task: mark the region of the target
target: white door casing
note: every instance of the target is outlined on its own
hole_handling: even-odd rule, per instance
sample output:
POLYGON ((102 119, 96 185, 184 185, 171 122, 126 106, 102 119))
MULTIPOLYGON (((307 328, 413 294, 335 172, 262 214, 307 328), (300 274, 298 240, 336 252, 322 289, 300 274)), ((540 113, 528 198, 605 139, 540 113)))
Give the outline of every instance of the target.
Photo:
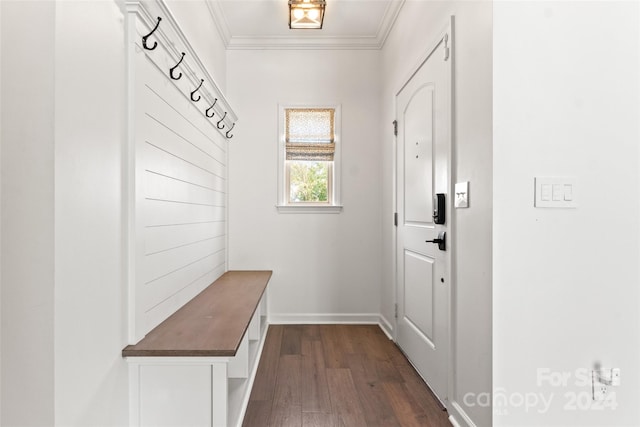
POLYGON ((413 74, 396 94, 396 116, 397 124, 396 191, 398 219, 396 241, 397 301, 396 342, 445 407, 448 399, 448 383, 449 379, 451 282, 450 278, 451 246, 451 130, 451 70, 450 27, 448 27, 413 74), (433 217, 435 193, 445 193, 446 216, 444 224, 435 224, 433 217), (438 245, 426 241, 436 239, 442 231, 446 232, 446 251, 439 250, 438 245))

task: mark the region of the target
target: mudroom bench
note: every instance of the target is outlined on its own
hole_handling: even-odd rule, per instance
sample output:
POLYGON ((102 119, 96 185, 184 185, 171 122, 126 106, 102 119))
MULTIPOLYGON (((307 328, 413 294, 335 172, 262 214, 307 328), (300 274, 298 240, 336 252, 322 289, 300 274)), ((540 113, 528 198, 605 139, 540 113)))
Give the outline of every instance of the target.
POLYGON ((130 426, 198 426, 223 427, 239 425, 249 396, 252 380, 256 370, 267 327, 266 314, 266 287, 272 271, 228 271, 190 301, 150 332, 140 341, 123 349, 122 354, 128 360, 130 373, 130 426))

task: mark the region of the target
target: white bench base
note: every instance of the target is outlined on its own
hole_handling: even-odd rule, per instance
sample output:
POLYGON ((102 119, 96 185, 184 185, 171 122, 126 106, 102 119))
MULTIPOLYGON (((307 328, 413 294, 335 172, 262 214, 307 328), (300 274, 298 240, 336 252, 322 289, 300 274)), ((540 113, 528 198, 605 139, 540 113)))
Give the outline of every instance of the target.
POLYGON ((243 420, 268 328, 266 316, 266 292, 258 306, 235 357, 128 357, 129 371, 130 427, 152 426, 181 427, 187 426, 220 427, 241 426, 243 420))

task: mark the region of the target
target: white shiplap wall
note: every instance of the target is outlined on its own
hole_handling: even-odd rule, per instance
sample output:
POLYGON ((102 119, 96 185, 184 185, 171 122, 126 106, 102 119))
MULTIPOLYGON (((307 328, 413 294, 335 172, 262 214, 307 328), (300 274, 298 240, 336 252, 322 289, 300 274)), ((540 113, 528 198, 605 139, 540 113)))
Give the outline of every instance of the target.
POLYGON ((130 154, 135 160, 128 165, 134 170, 129 179, 130 196, 129 259, 131 342, 136 342, 224 273, 227 266, 227 130, 235 117, 215 84, 201 67, 197 57, 162 3, 153 1, 136 8, 130 27, 129 79, 130 83, 130 154), (155 15, 163 17, 158 34, 149 42, 158 41, 158 47, 152 51, 141 48, 141 37, 148 32, 155 15), (169 69, 178 62, 181 50, 188 53, 175 74, 184 74, 178 81, 169 78, 169 69), (205 117, 205 111, 217 98, 214 118, 205 117), (201 77, 206 81, 195 96, 197 102, 190 100, 190 93, 199 85, 201 77))

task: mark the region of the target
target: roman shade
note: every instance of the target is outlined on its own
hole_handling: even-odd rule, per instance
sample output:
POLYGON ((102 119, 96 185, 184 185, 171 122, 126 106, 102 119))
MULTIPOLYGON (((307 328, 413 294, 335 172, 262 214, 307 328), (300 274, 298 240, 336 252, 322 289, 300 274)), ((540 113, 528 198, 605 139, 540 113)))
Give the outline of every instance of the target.
POLYGON ((321 161, 333 161, 335 149, 335 141, 334 122, 335 110, 327 108, 320 109, 312 108, 295 108, 293 109, 285 109, 285 138, 286 160, 321 161))

